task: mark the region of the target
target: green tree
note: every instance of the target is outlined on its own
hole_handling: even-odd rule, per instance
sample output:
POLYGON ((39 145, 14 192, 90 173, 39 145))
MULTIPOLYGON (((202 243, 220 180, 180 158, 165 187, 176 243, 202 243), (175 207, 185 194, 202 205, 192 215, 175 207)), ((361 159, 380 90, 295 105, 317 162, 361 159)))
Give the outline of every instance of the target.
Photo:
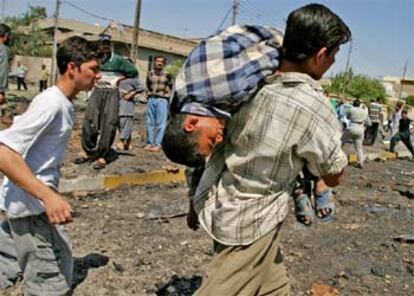
POLYGON ((184 60, 182 59, 176 59, 172 64, 168 65, 166 69, 167 73, 168 73, 175 79, 178 73, 178 72, 182 66, 184 62, 184 60))
POLYGON ((404 98, 404 99, 406 103, 407 104, 411 106, 414 106, 414 95, 411 95, 404 98))
POLYGON ((39 56, 46 57, 50 57, 51 55, 50 45, 47 44, 48 38, 47 34, 41 31, 34 23, 38 20, 47 17, 46 8, 39 6, 29 6, 28 11, 16 16, 10 16, 5 18, 5 23, 11 27, 12 31, 12 39, 11 52, 12 56, 17 55, 39 56))
POLYGON ((386 103, 387 101, 386 91, 384 87, 378 79, 374 79, 364 75, 355 75, 351 70, 348 72, 342 72, 333 77, 331 81, 331 85, 325 88, 331 93, 339 95, 345 94, 345 96, 354 98, 358 98, 364 101, 368 101, 371 99, 381 98, 380 99, 382 103, 386 103))

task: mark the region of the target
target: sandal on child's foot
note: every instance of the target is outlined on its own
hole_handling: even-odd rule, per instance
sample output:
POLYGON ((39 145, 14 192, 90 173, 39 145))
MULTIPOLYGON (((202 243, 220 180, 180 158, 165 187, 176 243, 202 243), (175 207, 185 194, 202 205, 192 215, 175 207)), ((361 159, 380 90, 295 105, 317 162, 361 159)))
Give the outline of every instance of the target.
POLYGON ((315 211, 317 218, 323 222, 328 222, 334 218, 335 209, 334 196, 331 189, 329 188, 324 191, 320 193, 315 195, 315 211))
POLYGON ((311 225, 314 218, 314 214, 313 210, 312 205, 309 198, 306 194, 302 193, 297 196, 294 197, 295 207, 295 214, 297 221, 306 226, 310 226, 311 225))

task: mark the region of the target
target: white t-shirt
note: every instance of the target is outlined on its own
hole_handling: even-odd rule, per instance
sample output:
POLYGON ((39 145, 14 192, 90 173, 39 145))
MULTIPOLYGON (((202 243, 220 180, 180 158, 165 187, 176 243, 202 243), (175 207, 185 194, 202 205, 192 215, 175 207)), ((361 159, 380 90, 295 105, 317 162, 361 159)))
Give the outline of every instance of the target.
MULTIPOLYGON (((57 189, 58 187, 60 174, 60 167, 63 161, 64 155, 69 142, 74 121, 74 109, 73 105, 57 86, 53 86, 36 96, 25 113, 14 118, 13 124, 10 128, 0 131, 0 142, 17 152, 23 157, 36 177, 48 186, 57 189)), ((14 218, 40 214, 45 211, 42 203, 9 180, 5 177, 0 195, 0 208, 5 211, 9 217, 14 218)))

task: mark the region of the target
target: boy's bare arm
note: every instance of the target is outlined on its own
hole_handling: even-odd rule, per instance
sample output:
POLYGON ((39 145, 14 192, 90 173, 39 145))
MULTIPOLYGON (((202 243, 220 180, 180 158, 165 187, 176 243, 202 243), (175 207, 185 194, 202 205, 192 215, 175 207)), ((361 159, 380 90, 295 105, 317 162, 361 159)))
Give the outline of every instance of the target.
POLYGON ((0 144, 0 171, 6 175, 12 182, 36 198, 43 202, 47 216, 50 222, 54 224, 62 224, 72 222, 72 210, 70 204, 65 199, 43 183, 34 176, 27 164, 21 156, 21 155, 4 145, 0 144))

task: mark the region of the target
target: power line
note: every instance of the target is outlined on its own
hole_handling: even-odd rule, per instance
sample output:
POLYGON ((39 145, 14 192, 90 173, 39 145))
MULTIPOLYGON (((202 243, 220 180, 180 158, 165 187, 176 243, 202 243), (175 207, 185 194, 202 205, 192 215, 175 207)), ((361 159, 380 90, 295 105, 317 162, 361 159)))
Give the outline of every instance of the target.
POLYGON ((255 19, 253 19, 254 15, 253 17, 248 11, 246 11, 244 7, 240 6, 240 14, 244 15, 248 21, 249 22, 252 24, 256 24, 255 23, 259 24, 261 22, 259 22, 255 19))
POLYGON ((243 8, 256 18, 264 18, 264 17, 263 13, 259 12, 256 8, 251 7, 247 2, 241 1, 240 4, 243 8))
POLYGON ((244 13, 250 20, 254 20, 253 22, 257 24, 275 26, 273 27, 278 27, 277 25, 265 18, 266 17, 262 14, 259 14, 254 12, 246 6, 245 7, 242 3, 240 6, 240 10, 243 11, 244 11, 244 13))
POLYGON ((226 13, 220 24, 216 30, 216 32, 220 31, 231 12, 233 8, 231 7, 226 13))
POLYGON ((261 19, 260 19, 258 15, 253 14, 247 10, 246 9, 245 7, 241 6, 240 5, 240 10, 243 15, 247 18, 249 22, 253 24, 266 25, 270 25, 275 27, 277 26, 273 24, 269 24, 269 22, 266 22, 261 19))
POLYGON ((119 22, 113 19, 98 15, 87 10, 72 3, 68 1, 62 1, 62 4, 66 4, 71 7, 76 9, 79 11, 83 12, 83 13, 98 19, 104 20, 105 21, 114 22, 118 24, 119 22))
MULTIPOLYGON (((252 15, 254 15, 255 18, 260 18, 264 20, 264 22, 268 23, 268 24, 276 27, 280 27, 279 26, 275 24, 272 17, 269 17, 266 12, 265 12, 256 6, 252 4, 246 0, 240 0, 240 1, 239 5, 243 7, 252 15)), ((259 21, 259 23, 263 23, 263 21, 259 21)))

